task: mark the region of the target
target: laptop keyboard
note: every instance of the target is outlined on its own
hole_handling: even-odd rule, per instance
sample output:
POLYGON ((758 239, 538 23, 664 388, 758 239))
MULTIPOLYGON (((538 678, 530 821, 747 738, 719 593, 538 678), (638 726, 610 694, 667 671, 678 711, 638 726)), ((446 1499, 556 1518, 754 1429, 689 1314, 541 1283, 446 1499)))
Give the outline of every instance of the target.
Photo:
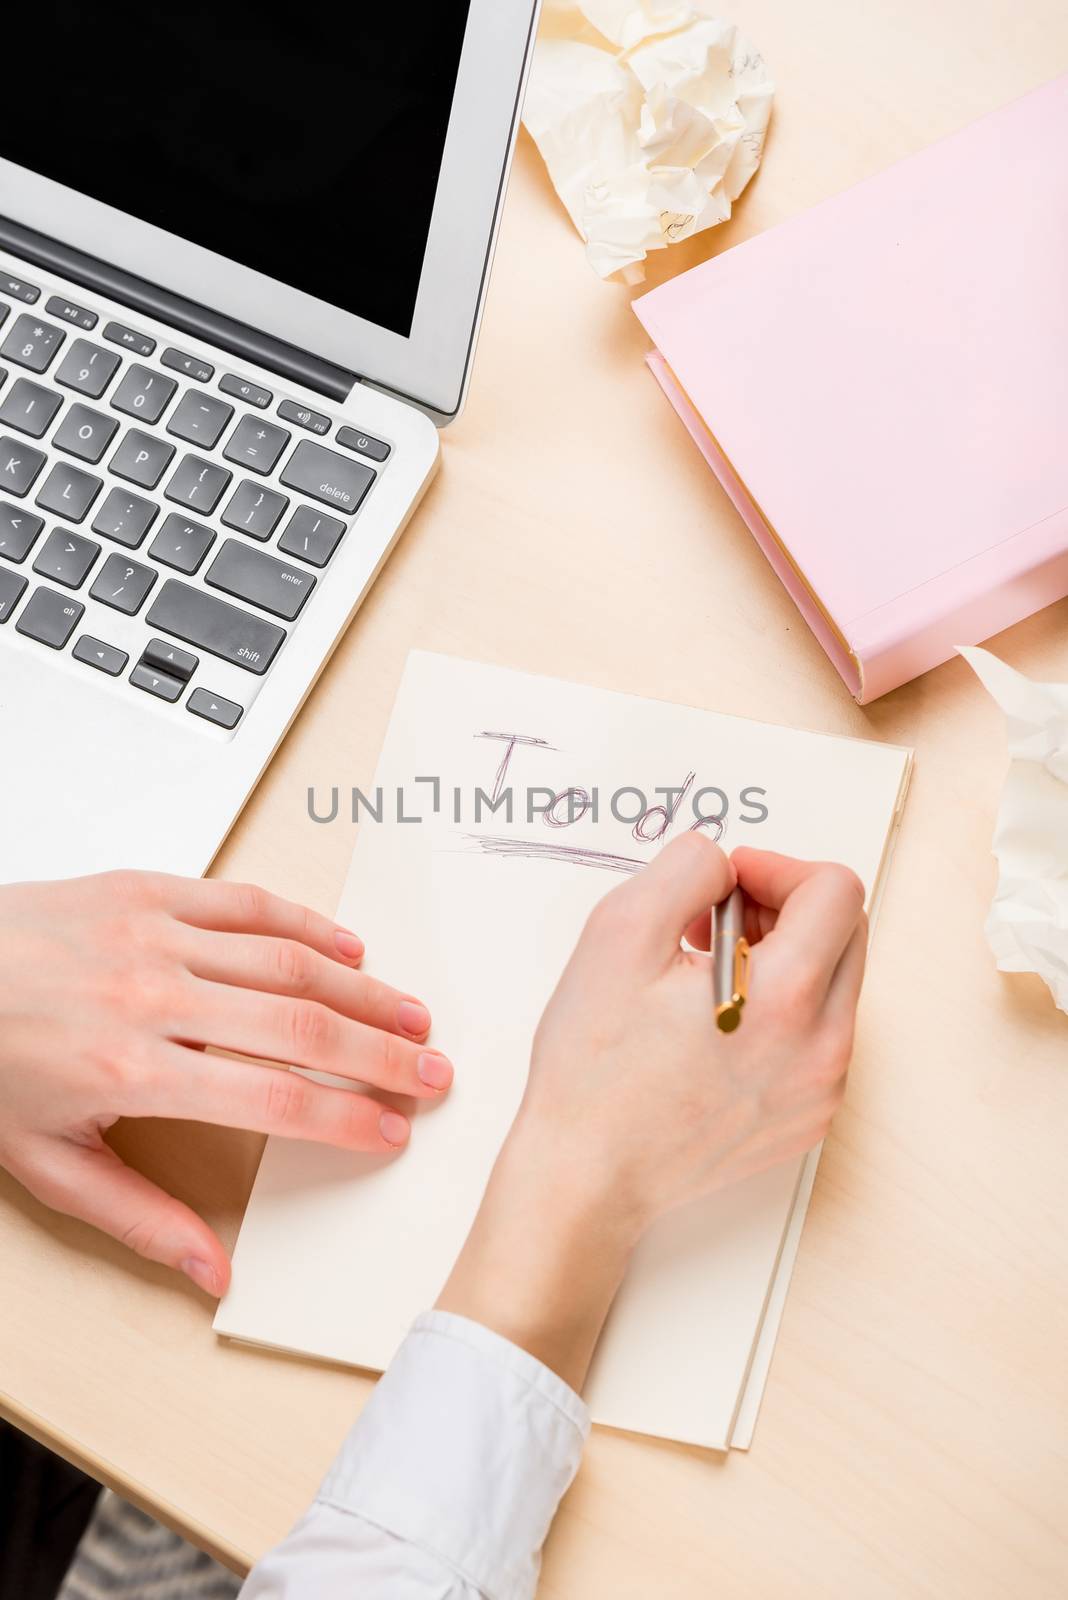
POLYGON ((53 294, 39 313, 37 286, 0 270, 0 625, 51 651, 70 650, 72 660, 229 732, 238 726, 246 705, 233 698, 235 675, 226 676, 227 696, 212 688, 212 661, 222 661, 248 675, 250 686, 270 670, 391 453, 391 446, 260 385, 115 321, 106 321, 90 305, 53 294), (154 635, 135 658, 109 631, 108 617, 140 618, 154 635))

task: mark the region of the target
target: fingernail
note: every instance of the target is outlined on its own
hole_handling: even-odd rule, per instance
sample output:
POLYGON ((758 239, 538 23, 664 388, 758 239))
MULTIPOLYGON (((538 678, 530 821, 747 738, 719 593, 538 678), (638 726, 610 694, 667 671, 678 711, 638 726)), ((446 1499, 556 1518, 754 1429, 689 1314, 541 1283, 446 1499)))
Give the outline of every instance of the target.
POLYGON ((388 1110, 382 1113, 379 1120, 380 1131, 384 1140, 393 1147, 401 1147, 407 1142, 409 1131, 409 1125, 407 1119, 394 1111, 388 1110))
POLYGON ((365 954, 365 944, 356 934, 343 930, 336 930, 335 935, 335 943, 341 955, 347 959, 358 960, 365 954))
POLYGON ((217 1297, 219 1293, 218 1282, 216 1271, 208 1262, 198 1258, 186 1258, 180 1264, 180 1270, 191 1279, 196 1286, 208 1294, 217 1297))
POLYGON ((449 1087, 453 1078, 453 1067, 445 1056, 439 1052, 428 1052, 420 1055, 417 1062, 417 1073, 422 1082, 428 1086, 437 1090, 443 1090, 449 1087))
POLYGON ((427 1008, 417 1001, 404 1000, 399 1003, 397 1010, 398 1021, 401 1028, 412 1035, 421 1036, 427 1032, 430 1026, 431 1019, 427 1008))

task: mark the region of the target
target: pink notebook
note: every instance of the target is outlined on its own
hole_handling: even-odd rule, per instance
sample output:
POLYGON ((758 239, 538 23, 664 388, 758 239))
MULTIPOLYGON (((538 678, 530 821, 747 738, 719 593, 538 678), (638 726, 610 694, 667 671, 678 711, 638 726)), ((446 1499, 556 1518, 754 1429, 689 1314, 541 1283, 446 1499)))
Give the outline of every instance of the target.
POLYGON ((649 364, 850 690, 864 704, 948 659, 957 643, 976 643, 1068 593, 1068 75, 835 198, 702 265, 636 301, 635 310, 656 345, 649 364))

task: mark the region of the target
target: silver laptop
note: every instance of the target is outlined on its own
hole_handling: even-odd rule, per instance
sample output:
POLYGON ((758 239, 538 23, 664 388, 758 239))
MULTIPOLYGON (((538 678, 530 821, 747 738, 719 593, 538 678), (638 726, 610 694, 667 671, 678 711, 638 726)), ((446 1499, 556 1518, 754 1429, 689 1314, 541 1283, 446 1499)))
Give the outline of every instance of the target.
POLYGON ((536 0, 457 0, 435 7, 319 5, 300 13, 244 4, 112 5, 46 4, 6 14, 0 152, 0 881, 69 875, 125 866, 203 873, 436 470, 439 427, 457 415, 464 399, 536 19, 536 0))

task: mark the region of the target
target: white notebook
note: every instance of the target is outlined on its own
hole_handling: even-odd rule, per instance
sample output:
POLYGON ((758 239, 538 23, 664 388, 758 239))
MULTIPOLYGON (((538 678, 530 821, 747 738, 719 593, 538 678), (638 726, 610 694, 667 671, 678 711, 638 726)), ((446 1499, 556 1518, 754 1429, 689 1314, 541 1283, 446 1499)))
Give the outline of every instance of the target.
MULTIPOLYGON (((456 1065, 455 1085, 443 1102, 415 1110, 410 1147, 396 1159, 361 1157, 308 1143, 269 1139, 236 1247, 232 1286, 215 1319, 219 1333, 374 1370, 385 1368, 415 1315, 433 1304, 477 1208, 488 1173, 522 1096, 534 1026, 592 906, 607 890, 699 817, 727 849, 741 843, 850 864, 876 901, 910 775, 910 752, 881 744, 801 732, 417 651, 408 660, 369 800, 383 820, 362 811, 357 846, 337 917, 367 940, 365 969, 426 1000, 434 1019, 432 1040, 456 1065)), ((749 1445, 815 1170, 815 1154, 734 1187, 662 1220, 641 1244, 608 1321, 584 1391, 596 1422, 720 1449, 749 1445)), ((352 792, 342 791, 335 826, 350 826, 352 792)), ((318 793, 317 808, 330 811, 331 796, 318 793)))

